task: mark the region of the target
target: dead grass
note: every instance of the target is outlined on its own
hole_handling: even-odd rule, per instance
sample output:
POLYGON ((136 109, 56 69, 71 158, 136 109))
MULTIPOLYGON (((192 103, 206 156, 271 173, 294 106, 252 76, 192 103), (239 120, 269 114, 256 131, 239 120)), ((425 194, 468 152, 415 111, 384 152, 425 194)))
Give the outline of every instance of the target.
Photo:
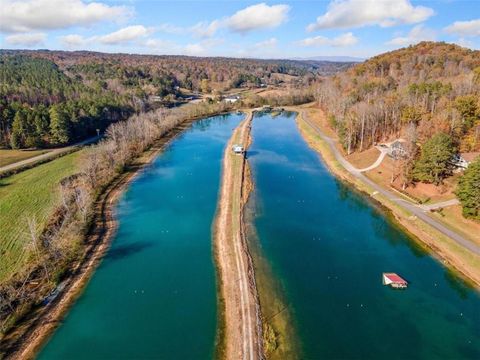
MULTIPOLYGON (((426 204, 450 200, 455 198, 454 190, 458 181, 458 173, 450 178, 446 179, 443 185, 437 186, 433 184, 417 183, 414 185, 408 186, 404 191, 406 194, 422 203, 426 204)), ((398 170, 393 170, 398 166, 392 158, 386 156, 380 166, 365 173, 367 177, 386 188, 388 188, 392 186, 399 190, 402 190, 402 184, 399 178, 395 179, 394 183, 391 184, 392 171, 398 172, 398 170)))
POLYGON ((355 152, 345 157, 348 161, 354 166, 359 169, 365 168, 373 164, 381 154, 379 150, 373 147, 361 152, 355 152))
POLYGON ((12 164, 16 162, 28 159, 48 152, 49 151, 44 149, 42 150, 16 150, 4 149, 0 149, 0 167, 12 164))
POLYGON ((446 224, 455 231, 460 233, 474 242, 480 245, 480 222, 473 220, 464 218, 462 214, 462 210, 460 205, 456 205, 443 208, 441 211, 434 213, 437 218, 446 224))
POLYGON ((273 97, 277 96, 279 97, 283 96, 288 95, 289 91, 286 89, 280 89, 276 88, 278 89, 268 89, 264 91, 258 92, 258 95, 262 97, 273 97))

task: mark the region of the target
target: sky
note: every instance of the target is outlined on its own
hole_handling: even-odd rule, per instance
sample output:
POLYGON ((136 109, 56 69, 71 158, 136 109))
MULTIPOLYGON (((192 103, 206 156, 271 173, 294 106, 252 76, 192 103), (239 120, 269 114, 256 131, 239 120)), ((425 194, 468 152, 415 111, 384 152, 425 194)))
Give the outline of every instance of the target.
POLYGON ((459 1, 455 0, 437 0, 425 1, 403 0, 262 1, 222 1, 110 0, 0 0, 0 48, 8 49, 86 50, 127 53, 268 58, 307 58, 321 56, 349 56, 366 58, 425 40, 445 41, 474 49, 480 49, 480 0, 459 1))

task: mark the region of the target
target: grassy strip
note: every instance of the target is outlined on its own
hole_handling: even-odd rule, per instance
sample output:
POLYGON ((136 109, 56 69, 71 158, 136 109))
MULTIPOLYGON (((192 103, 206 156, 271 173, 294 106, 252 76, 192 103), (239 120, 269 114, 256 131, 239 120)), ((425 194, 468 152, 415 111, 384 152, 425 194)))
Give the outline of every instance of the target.
POLYGON ((35 167, 52 161, 62 157, 73 153, 79 151, 82 147, 73 147, 68 150, 59 153, 45 158, 16 168, 11 170, 0 172, 0 179, 2 179, 22 172, 31 169, 35 167))
POLYGON ((27 218, 35 219, 37 227, 37 233, 40 233, 47 223, 53 211, 60 202, 59 184, 62 179, 75 173, 77 169, 77 163, 80 153, 74 153, 50 162, 0 180, 0 225, 0 252, 2 259, 0 263, 0 283, 5 280, 11 275, 26 265, 30 252, 24 248, 31 240, 28 230, 27 218))
POLYGON ((45 153, 50 150, 22 150, 4 149, 0 149, 0 167, 8 165, 34 157, 45 153))
POLYGON ((76 259, 58 271, 61 275, 60 279, 65 283, 65 287, 57 297, 49 304, 34 304, 28 312, 16 317, 16 326, 9 331, 4 338, 0 339, 0 359, 4 356, 16 359, 33 358, 50 335, 57 327, 64 316, 82 292, 107 250, 116 229, 116 222, 114 214, 114 207, 123 190, 128 186, 142 168, 147 165, 167 146, 169 142, 191 125, 196 119, 191 119, 185 121, 167 133, 139 156, 98 193, 89 230, 85 237, 84 245, 79 249, 76 259))
MULTIPOLYGON (((463 248, 454 241, 429 225, 414 216, 408 211, 389 200, 380 194, 371 199, 388 212, 388 217, 395 220, 410 237, 420 244, 429 249, 442 261, 444 265, 448 266, 472 285, 480 288, 480 257, 463 248)), ((319 152, 328 168, 337 176, 348 183, 352 185, 358 190, 368 195, 372 194, 374 190, 360 180, 354 177, 347 171, 343 167, 335 158, 328 144, 305 122, 301 118, 301 116, 297 116, 297 124, 302 135, 307 142, 315 151, 319 152)))

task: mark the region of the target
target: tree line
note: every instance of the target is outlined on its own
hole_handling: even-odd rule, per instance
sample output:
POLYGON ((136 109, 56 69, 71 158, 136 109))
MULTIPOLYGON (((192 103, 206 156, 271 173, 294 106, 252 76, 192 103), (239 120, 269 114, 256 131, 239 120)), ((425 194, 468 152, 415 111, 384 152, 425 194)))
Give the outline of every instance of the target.
POLYGON ((126 118, 132 114, 148 111, 158 106, 158 100, 162 98, 162 104, 172 104, 192 93, 209 93, 213 90, 220 93, 232 89, 246 86, 257 87, 263 84, 277 84, 279 81, 275 74, 295 76, 295 87, 301 88, 312 84, 321 72, 332 72, 350 65, 341 63, 303 62, 299 61, 214 58, 194 58, 182 56, 157 56, 54 51, 0 50, 0 148, 38 148, 65 145, 95 135, 98 130, 102 131, 111 123, 126 118))
MULTIPOLYGON (((330 125, 337 133, 344 149, 349 154, 355 151, 362 151, 380 142, 400 138, 404 140, 405 155, 398 161, 395 177, 399 176, 404 188, 418 181, 439 184, 448 176, 452 174, 453 167, 452 160, 457 153, 480 151, 480 51, 474 51, 451 44, 424 42, 417 45, 380 55, 322 81, 317 88, 315 96, 322 108, 326 110, 330 125)), ((468 209, 465 214, 472 213, 468 209)))
POLYGON ((80 260, 86 245, 85 236, 91 227, 94 204, 106 187, 126 169, 137 157, 170 131, 188 119, 198 118, 231 110, 231 106, 224 103, 189 104, 178 108, 158 110, 131 116, 128 120, 114 123, 107 129, 105 138, 98 144, 88 148, 79 166, 77 174, 63 180, 59 185, 61 202, 53 212, 47 227, 38 235, 35 219, 28 219, 25 227, 31 238, 25 249, 30 255, 30 265, 0 285, 0 334, 7 332, 19 317, 30 309, 33 305, 47 296, 66 273, 74 261, 80 260))

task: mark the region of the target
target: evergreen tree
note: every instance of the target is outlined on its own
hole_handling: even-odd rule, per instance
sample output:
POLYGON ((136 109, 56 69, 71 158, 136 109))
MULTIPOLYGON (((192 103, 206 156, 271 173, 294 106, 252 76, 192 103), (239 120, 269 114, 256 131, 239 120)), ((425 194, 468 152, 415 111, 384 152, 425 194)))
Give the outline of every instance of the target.
POLYGON ((469 166, 462 177, 460 178, 456 192, 456 194, 461 203, 463 215, 470 218, 480 219, 480 157, 473 162, 469 166))
POLYGON ((451 174, 451 169, 450 162, 456 151, 454 144, 450 136, 444 133, 438 133, 424 143, 419 160, 416 162, 414 170, 414 179, 420 181, 432 183, 439 185, 445 177, 451 174))
POLYGON ((38 145, 38 137, 35 131, 34 127, 29 120, 29 114, 27 110, 23 109, 19 109, 15 114, 14 119, 12 125, 12 130, 10 140, 10 144, 12 148, 16 148, 35 147, 38 145))
POLYGON ((55 105, 50 108, 49 112, 50 118, 50 128, 51 140, 53 144, 63 145, 68 143, 70 140, 70 124, 68 119, 65 113, 61 107, 57 105, 55 105))

